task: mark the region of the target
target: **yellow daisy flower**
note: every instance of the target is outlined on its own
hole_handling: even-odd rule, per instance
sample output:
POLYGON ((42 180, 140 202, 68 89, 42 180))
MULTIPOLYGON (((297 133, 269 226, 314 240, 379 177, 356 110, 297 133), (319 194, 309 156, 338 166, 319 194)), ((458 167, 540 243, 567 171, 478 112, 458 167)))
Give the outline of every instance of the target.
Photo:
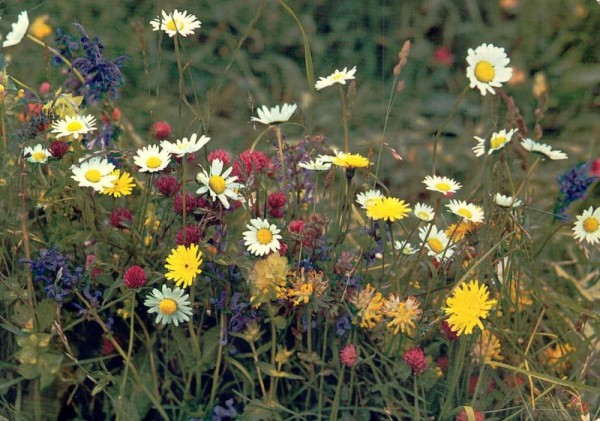
POLYGON ((116 168, 110 175, 117 177, 113 182, 113 186, 104 188, 103 193, 107 195, 111 195, 116 198, 122 196, 126 196, 131 194, 134 186, 135 186, 134 179, 128 172, 124 172, 121 174, 120 170, 116 168))
POLYGON ((376 199, 366 205, 366 211, 367 215, 374 220, 378 220, 382 219, 386 221, 392 222, 403 219, 408 215, 411 209, 407 203, 394 197, 381 197, 383 198, 376 199))
POLYGON ((482 331, 484 329, 482 319, 486 319, 492 307, 496 304, 496 300, 489 300, 489 292, 486 285, 480 285, 476 279, 469 282, 464 282, 454 290, 452 296, 448 297, 446 301, 447 307, 443 308, 446 315, 449 315, 448 322, 453 332, 456 332, 457 336, 463 334, 471 334, 477 325, 482 331))
POLYGON ((176 249, 172 249, 170 254, 167 258, 165 267, 168 271, 164 278, 169 280, 173 280, 177 286, 183 285, 184 288, 190 286, 197 275, 201 273, 200 266, 202 263, 202 253, 199 249, 197 244, 192 243, 188 248, 183 245, 179 245, 176 249))

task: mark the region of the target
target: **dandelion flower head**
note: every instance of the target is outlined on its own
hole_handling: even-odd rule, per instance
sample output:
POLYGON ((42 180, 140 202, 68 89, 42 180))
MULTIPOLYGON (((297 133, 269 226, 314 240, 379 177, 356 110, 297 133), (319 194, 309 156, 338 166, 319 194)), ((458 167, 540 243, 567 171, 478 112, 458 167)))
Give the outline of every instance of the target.
POLYGON ((184 245, 180 245, 176 248, 172 249, 168 257, 167 256, 165 267, 168 271, 165 276, 166 279, 174 281, 177 286, 188 287, 192 284, 197 275, 201 273, 200 267, 203 261, 201 252, 197 244, 192 243, 187 247, 184 245))
POLYGON ((487 285, 481 284, 476 280, 461 283, 453 292, 451 296, 447 298, 446 303, 447 307, 443 308, 444 313, 449 316, 447 320, 453 332, 456 332, 459 337, 462 334, 472 334, 475 327, 479 327, 482 331, 484 328, 482 320, 487 318, 492 308, 496 304, 496 300, 490 299, 487 285))

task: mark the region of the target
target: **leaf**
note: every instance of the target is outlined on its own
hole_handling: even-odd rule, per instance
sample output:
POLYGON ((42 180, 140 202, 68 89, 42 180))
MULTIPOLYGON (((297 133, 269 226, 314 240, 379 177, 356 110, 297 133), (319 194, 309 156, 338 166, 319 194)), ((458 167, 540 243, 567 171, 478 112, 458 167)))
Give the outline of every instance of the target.
POLYGON ((256 400, 252 400, 245 406, 243 414, 238 418, 242 421, 268 421, 278 418, 274 416, 274 412, 279 412, 277 406, 272 404, 268 405, 260 400, 254 399, 256 400))
POLYGON ((202 342, 201 357, 198 363, 203 371, 209 370, 215 367, 216 361, 217 352, 219 344, 220 329, 216 326, 204 332, 201 338, 202 342))
POLYGON ((578 279, 572 276, 568 273, 558 264, 553 264, 556 274, 560 277, 571 281, 574 285, 585 298, 590 301, 594 301, 600 299, 600 283, 597 279, 600 271, 596 270, 588 274, 582 279, 578 279))
POLYGON ((576 383, 558 378, 549 375, 533 372, 528 370, 502 363, 494 361, 495 362, 486 362, 485 364, 489 365, 496 368, 502 368, 519 373, 524 375, 533 377, 538 379, 544 381, 554 384, 558 384, 563 386, 572 388, 573 390, 580 391, 588 391, 596 394, 600 394, 600 387, 596 387, 592 386, 586 384, 576 383))
POLYGON ((57 305, 56 302, 48 299, 44 299, 38 303, 35 313, 38 325, 38 331, 43 331, 50 327, 53 323, 57 305))
POLYGON ((101 373, 101 377, 100 378, 93 389, 91 394, 94 396, 104 390, 104 388, 110 384, 113 380, 112 374, 108 373, 101 373))
POLYGON ((266 374, 272 377, 279 378, 286 378, 298 380, 304 380, 304 377, 290 373, 282 371, 277 370, 274 366, 268 363, 264 362, 257 362, 257 366, 266 374))

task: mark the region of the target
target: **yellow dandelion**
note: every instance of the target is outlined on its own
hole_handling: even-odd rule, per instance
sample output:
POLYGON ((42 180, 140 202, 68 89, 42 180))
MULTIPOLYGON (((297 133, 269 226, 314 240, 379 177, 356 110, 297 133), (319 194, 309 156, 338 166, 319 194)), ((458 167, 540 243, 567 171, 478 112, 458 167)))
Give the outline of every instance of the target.
POLYGON ((367 204, 366 209, 367 216, 368 216, 374 220, 378 220, 382 219, 386 221, 392 222, 403 219, 411 212, 410 205, 403 201, 393 197, 382 197, 374 200, 367 204))
POLYGON ((122 175, 120 170, 116 168, 110 175, 116 176, 116 178, 113 182, 113 186, 104 188, 103 193, 107 195, 111 195, 116 198, 122 196, 126 196, 131 194, 134 186, 135 186, 134 179, 128 172, 123 172, 122 175))
POLYGON ((554 346, 547 347, 543 352, 540 358, 547 365, 551 367, 558 372, 562 372, 570 370, 572 366, 570 355, 574 353, 577 350, 568 343, 562 344, 559 343, 554 346))
POLYGON ((341 152, 338 152, 332 161, 332 164, 348 169, 363 168, 370 166, 370 161, 365 157, 359 154, 353 154, 341 152))
POLYGON ((197 244, 192 243, 189 247, 180 244, 176 249, 172 249, 170 254, 167 258, 165 267, 168 271, 164 278, 169 280, 173 280, 177 286, 183 285, 184 288, 190 286, 198 274, 201 273, 200 265, 202 264, 202 253, 199 249, 197 244))
POLYGON ((482 331, 484 329, 482 319, 486 319, 492 307, 496 304, 496 300, 489 300, 489 292, 486 285, 480 285, 476 279, 469 282, 464 282, 454 290, 452 296, 448 297, 446 301, 447 307, 443 308, 446 315, 449 315, 448 322, 452 330, 459 336, 462 334, 471 334, 477 325, 482 331))
POLYGON ((421 317, 423 311, 419 308, 420 304, 416 297, 410 296, 405 300, 401 300, 400 297, 391 294, 385 302, 384 307, 384 315, 392 320, 386 324, 387 328, 395 335, 400 331, 404 334, 412 335, 415 326, 415 322, 421 317))

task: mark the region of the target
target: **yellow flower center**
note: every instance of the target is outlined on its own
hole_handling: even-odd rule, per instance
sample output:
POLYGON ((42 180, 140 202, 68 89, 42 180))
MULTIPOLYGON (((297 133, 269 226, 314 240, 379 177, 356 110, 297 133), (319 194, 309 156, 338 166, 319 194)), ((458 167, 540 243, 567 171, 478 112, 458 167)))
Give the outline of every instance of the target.
POLYGON ((429 219, 429 214, 427 212, 423 211, 419 211, 417 214, 417 217, 420 219, 424 220, 429 219))
POLYGON ((162 161, 159 157, 155 156, 151 156, 153 157, 148 158, 146 163, 148 168, 157 168, 161 165, 162 161))
POLYGON ((226 180, 222 177, 218 175, 214 175, 210 177, 209 182, 209 186, 213 192, 214 191, 217 195, 223 193, 226 189, 226 180))
POLYGON ((494 78, 495 74, 495 70, 493 65, 487 61, 480 61, 475 67, 474 73, 477 79, 482 82, 487 83, 491 82, 494 78))
POLYGON ((33 159, 36 161, 43 161, 46 156, 46 155, 44 152, 38 151, 32 154, 33 159))
POLYGON ((490 142, 492 148, 496 149, 501 147, 507 142, 507 138, 504 136, 495 136, 497 137, 493 137, 490 142))
POLYGON ((85 174, 85 178, 89 181, 93 183, 96 183, 100 181, 102 177, 101 173, 96 169, 89 169, 85 174))
POLYGON ((273 239, 273 235, 269 228, 260 228, 257 232, 256 236, 257 240, 260 244, 265 245, 269 244, 273 239))
POLYGON ((84 127, 84 125, 79 121, 72 121, 68 123, 66 127, 66 130, 70 132, 77 132, 83 129, 84 127))
POLYGON ((461 208, 457 211, 458 215, 459 215, 465 218, 472 218, 473 216, 472 212, 469 209, 465 208, 461 208))
POLYGON ((177 310, 177 304, 175 300, 169 298, 167 299, 162 299, 159 303, 159 309, 162 314, 166 315, 170 315, 176 312, 177 310))
POLYGON ((345 74, 341 73, 337 74, 334 74, 332 77, 333 80, 336 81, 340 80, 344 78, 345 74))
POLYGON ((448 183, 444 182, 440 182, 435 185, 435 188, 439 190, 445 192, 449 191, 451 188, 451 187, 448 183))
POLYGON ((599 225, 599 221, 596 218, 592 217, 588 217, 583 223, 583 228, 586 232, 591 233, 592 233, 598 230, 599 225))
POLYGON ((432 251, 439 254, 440 253, 444 250, 444 246, 442 242, 439 239, 435 238, 430 238, 427 242, 427 243, 432 251))
POLYGON ((184 26, 182 21, 173 19, 171 19, 171 20, 167 22, 166 27, 168 30, 173 31, 179 30, 180 31, 182 30, 184 26))

